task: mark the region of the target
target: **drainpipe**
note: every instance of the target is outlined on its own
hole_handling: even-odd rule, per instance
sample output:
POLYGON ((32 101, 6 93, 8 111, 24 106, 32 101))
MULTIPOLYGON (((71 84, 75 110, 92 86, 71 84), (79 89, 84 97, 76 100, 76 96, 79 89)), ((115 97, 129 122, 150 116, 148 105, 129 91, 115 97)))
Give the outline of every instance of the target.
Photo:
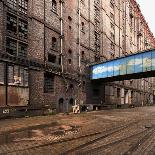
POLYGON ((60 34, 61 32, 60 41, 60 51, 61 59, 60 57, 61 61, 61 65, 62 73, 64 72, 63 61, 63 0, 60 0, 60 32, 61 30, 60 34))
POLYGON ((78 41, 78 45, 79 43, 78 48, 78 63, 79 67, 78 65, 79 69, 79 70, 81 74, 81 58, 80 45, 80 41, 81 37, 80 32, 81 34, 81 28, 80 23, 81 25, 80 15, 81 17, 80 3, 81 3, 80 0, 78 0, 78 24, 79 28, 78 33, 78 39, 79 37, 78 41))

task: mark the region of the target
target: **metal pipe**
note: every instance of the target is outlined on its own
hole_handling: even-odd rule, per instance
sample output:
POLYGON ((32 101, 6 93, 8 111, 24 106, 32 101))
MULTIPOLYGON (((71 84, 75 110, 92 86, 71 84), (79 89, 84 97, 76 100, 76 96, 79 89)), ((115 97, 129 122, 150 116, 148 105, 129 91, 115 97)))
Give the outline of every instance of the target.
POLYGON ((60 29, 61 33, 60 40, 60 51, 61 59, 60 57, 61 61, 61 65, 62 73, 64 72, 63 59, 63 1, 61 0, 60 3, 60 29))
POLYGON ((78 15, 79 13, 78 18, 78 27, 79 25, 78 35, 79 39, 78 40, 79 45, 78 46, 78 60, 79 70, 81 73, 81 53, 80 49, 81 51, 80 45, 80 41, 81 37, 80 32, 81 34, 81 25, 80 27, 81 22, 80 24, 81 20, 80 19, 81 13, 80 6, 81 8, 80 4, 81 2, 82 1, 78 0, 78 15))

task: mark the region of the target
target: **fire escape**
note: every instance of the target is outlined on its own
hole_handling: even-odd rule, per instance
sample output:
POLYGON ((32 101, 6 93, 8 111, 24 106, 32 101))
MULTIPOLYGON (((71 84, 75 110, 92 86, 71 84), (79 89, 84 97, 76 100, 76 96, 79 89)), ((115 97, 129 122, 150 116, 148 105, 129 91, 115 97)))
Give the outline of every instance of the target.
POLYGON ((95 30, 94 34, 95 40, 95 62, 99 62, 100 60, 100 32, 101 34, 100 27, 100 0, 95 0, 94 3, 94 16, 95 30))

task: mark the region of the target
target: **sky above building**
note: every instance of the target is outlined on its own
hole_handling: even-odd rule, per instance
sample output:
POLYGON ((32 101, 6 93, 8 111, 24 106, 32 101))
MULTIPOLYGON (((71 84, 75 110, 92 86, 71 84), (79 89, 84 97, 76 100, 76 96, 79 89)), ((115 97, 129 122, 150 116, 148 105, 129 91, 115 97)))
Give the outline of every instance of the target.
POLYGON ((154 18, 155 12, 155 0, 136 0, 137 2, 140 6, 142 12, 145 18, 148 23, 149 26, 151 30, 151 33, 152 31, 155 37, 155 16, 154 18))

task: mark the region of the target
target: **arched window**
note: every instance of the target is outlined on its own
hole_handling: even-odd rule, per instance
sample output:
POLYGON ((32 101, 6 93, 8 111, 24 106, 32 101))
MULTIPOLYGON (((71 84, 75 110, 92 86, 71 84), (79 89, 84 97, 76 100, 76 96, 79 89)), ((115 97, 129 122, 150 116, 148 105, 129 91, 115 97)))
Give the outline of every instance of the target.
POLYGON ((74 104, 74 99, 72 97, 69 101, 69 104, 72 105, 74 104))
POLYGON ((55 13, 57 13, 57 4, 55 0, 52 0, 52 11, 55 13))

